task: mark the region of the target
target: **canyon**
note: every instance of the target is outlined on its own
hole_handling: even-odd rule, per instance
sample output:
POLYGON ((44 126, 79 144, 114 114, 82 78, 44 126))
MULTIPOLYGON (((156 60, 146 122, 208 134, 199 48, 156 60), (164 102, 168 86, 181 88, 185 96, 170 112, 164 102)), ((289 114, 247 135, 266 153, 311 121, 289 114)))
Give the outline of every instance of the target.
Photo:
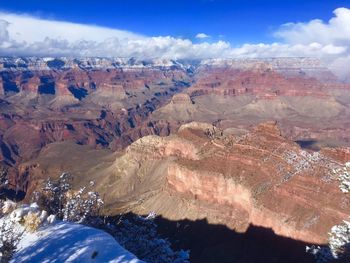
MULTIPOLYGON (((67 161, 67 150, 59 153, 58 149, 68 146, 60 143, 46 147, 36 160, 23 164, 22 169, 28 168, 34 181, 39 179, 44 180, 46 174, 57 174, 60 169, 73 170, 78 186, 89 180, 100 181, 96 188, 100 193, 109 193, 104 196, 106 214, 116 214, 122 211, 143 214, 153 211, 171 220, 189 219, 193 220, 206 218, 211 224, 223 224, 239 232, 245 232, 250 224, 273 229, 276 234, 307 242, 320 244, 326 242, 328 228, 346 218, 350 211, 350 202, 339 189, 339 182, 337 177, 332 171, 343 167, 342 163, 350 159, 350 152, 348 148, 331 149, 327 148, 318 152, 309 152, 302 149, 299 145, 284 138, 275 122, 263 123, 247 134, 241 136, 223 135, 220 130, 209 124, 192 122, 181 126, 177 134, 163 137, 152 135, 146 136, 134 142, 120 154, 110 153, 99 158, 104 162, 85 165, 81 162, 84 155, 77 155, 72 162, 67 161), (76 161, 82 164, 79 173, 73 167, 76 161), (213 131, 214 136, 208 135, 208 131, 213 131)), ((73 153, 79 149, 71 149, 73 153)))
POLYGON ((104 215, 116 215, 122 213, 148 214, 152 212, 174 222, 205 220, 211 225, 222 225, 237 233, 246 233, 251 226, 271 229, 275 235, 307 243, 326 244, 329 229, 350 215, 350 202, 348 196, 339 190, 339 177, 334 171, 343 169, 350 158, 350 84, 339 79, 317 59, 305 58, 283 58, 186 61, 97 58, 76 59, 66 58, 0 58, 0 150, 1 166, 7 172, 8 187, 23 192, 28 200, 48 177, 56 178, 65 170, 74 175, 74 187, 80 187, 91 181, 96 181, 96 189, 103 197, 105 204, 103 211, 104 215))

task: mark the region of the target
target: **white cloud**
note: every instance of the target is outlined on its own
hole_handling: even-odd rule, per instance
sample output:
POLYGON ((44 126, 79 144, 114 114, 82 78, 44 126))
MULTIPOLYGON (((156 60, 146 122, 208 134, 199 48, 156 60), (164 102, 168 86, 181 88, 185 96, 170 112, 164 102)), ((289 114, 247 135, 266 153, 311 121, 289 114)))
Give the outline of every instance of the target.
MULTIPOLYGON (((277 32, 274 35, 290 45, 300 45, 309 46, 311 49, 311 55, 319 57, 329 62, 329 67, 341 75, 349 72, 350 71, 343 68, 348 67, 350 60, 350 9, 346 8, 338 8, 333 11, 334 16, 330 20, 326 22, 319 19, 315 19, 308 22, 300 23, 288 23, 281 26, 277 32), (317 53, 312 51, 317 50, 317 53)), ((308 51, 305 55, 310 55, 308 51)))
POLYGON ((9 39, 9 34, 7 30, 8 24, 8 22, 4 20, 0 20, 0 44, 1 44, 8 41, 9 39))
POLYGON ((102 41, 109 38, 131 39, 142 38, 143 36, 126 31, 91 25, 87 25, 60 21, 40 19, 35 17, 24 14, 22 15, 0 12, 0 19, 8 22, 7 30, 11 37, 17 41, 31 43, 39 41, 43 41, 47 38, 56 39, 65 39, 73 42, 82 40, 93 41, 102 41))
POLYGON ((46 20, 26 15, 11 14, 2 12, 0 15, 0 55, 27 55, 50 56, 107 56, 150 58, 202 58, 222 56, 223 53, 228 53, 231 44, 221 41, 210 44, 205 42, 196 44, 187 39, 175 38, 170 36, 148 37, 130 32, 90 25, 86 25, 50 20, 46 20))
POLYGON ((211 38, 210 37, 210 36, 204 33, 198 33, 195 37, 199 39, 211 38))
POLYGON ((350 9, 344 8, 334 9, 334 16, 327 22, 317 19, 302 23, 288 23, 281 26, 273 35, 281 41, 270 44, 244 44, 233 48, 228 42, 222 41, 211 43, 204 41, 209 36, 204 33, 198 33, 195 37, 204 40, 199 43, 194 43, 190 40, 168 36, 149 37, 126 31, 96 26, 51 20, 46 20, 28 15, 0 12, 0 55, 27 55, 50 56, 95 56, 153 58, 170 58, 174 59, 185 58, 197 59, 214 58, 250 57, 307 56, 318 57, 325 60, 335 69, 340 69, 350 61, 350 9))
POLYGON ((27 55, 50 56, 109 56, 151 58, 191 58, 214 57, 220 56, 222 52, 230 47, 229 43, 221 41, 211 44, 205 43, 195 44, 187 39, 175 38, 170 36, 148 37, 130 32, 126 31, 102 27, 50 20, 46 20, 27 15, 23 15, 0 12, 0 55, 27 55))
POLYGON ((279 30, 274 35, 281 38, 285 41, 291 44, 309 44, 315 42, 325 45, 332 44, 338 46, 349 45, 350 41, 350 9, 344 8, 339 8, 333 11, 335 16, 333 17, 327 22, 317 19, 315 19, 305 23, 288 23, 281 26, 279 30))

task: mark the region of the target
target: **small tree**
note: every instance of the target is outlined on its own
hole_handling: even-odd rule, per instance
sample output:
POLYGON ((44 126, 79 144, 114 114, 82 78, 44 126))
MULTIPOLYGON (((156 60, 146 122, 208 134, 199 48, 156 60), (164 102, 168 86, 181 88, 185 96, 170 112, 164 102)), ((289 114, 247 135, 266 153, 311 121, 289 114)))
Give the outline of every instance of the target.
POLYGON ((160 263, 189 263, 189 251, 179 250, 181 251, 175 251, 172 249, 170 241, 161 237, 158 233, 157 229, 157 225, 154 221, 156 214, 152 212, 146 217, 138 216, 134 216, 128 219, 123 219, 119 220, 116 227, 111 231, 113 235, 120 244, 139 258, 145 262, 160 263))
POLYGON ((15 222, 7 220, 3 220, 0 224, 0 262, 9 262, 9 261, 12 257, 21 238, 24 232, 20 230, 21 229, 15 227, 15 222))
POLYGON ((72 189, 71 185, 72 177, 69 173, 63 173, 55 182, 49 178, 45 183, 42 192, 36 192, 34 195, 34 200, 41 206, 51 214, 55 215, 60 219, 67 221, 82 223, 89 223, 88 221, 92 218, 98 215, 103 204, 102 200, 97 192, 91 191, 94 185, 91 181, 89 187, 82 187, 77 191, 72 189))
POLYGON ((46 210, 51 214, 55 214, 61 219, 63 215, 63 207, 66 202, 66 196, 67 192, 71 189, 71 185, 72 177, 69 173, 62 173, 58 180, 51 180, 51 178, 48 178, 44 185, 41 193, 37 192, 34 195, 35 201, 39 203, 46 210))
POLYGON ((345 258, 350 259, 349 249, 350 247, 350 222, 345 220, 344 219, 343 223, 332 227, 331 231, 329 234, 329 246, 334 257, 335 258, 342 258, 347 257, 345 258))
MULTIPOLYGON (((79 191, 72 191, 68 192, 67 197, 66 203, 64 205, 62 210, 63 214, 63 220, 68 221, 72 221, 80 223, 85 223, 92 218, 98 216, 100 209, 104 203, 97 192, 88 191, 86 187, 82 187, 79 191)), ((90 187, 92 187, 94 183, 90 182, 90 187)))
POLYGON ((5 167, 0 167, 0 186, 6 186, 8 183, 8 169, 5 167))

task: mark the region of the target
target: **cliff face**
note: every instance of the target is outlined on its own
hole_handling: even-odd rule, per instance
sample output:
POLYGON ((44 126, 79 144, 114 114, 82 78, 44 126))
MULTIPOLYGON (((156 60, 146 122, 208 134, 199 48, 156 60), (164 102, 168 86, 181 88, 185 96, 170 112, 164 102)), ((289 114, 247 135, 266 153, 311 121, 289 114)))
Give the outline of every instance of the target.
MULTIPOLYGON (((168 141, 166 146, 152 147, 151 153, 159 152, 153 148, 160 149, 163 154, 157 154, 155 158, 171 160, 166 169, 164 190, 144 201, 136 210, 144 212, 148 209, 156 212, 168 218, 177 220, 186 218, 195 219, 207 217, 210 223, 223 223, 233 229, 244 232, 250 224, 273 229, 276 234, 308 242, 319 243, 326 242, 328 232, 331 226, 346 218, 350 211, 350 206, 339 189, 339 183, 331 170, 342 165, 336 158, 344 158, 344 154, 348 149, 339 150, 339 152, 330 154, 304 151, 296 144, 281 137, 280 132, 274 123, 267 123, 259 126, 252 132, 240 138, 221 136, 218 131, 211 133, 209 129, 187 128, 178 133, 178 137, 163 139, 168 141), (209 138, 205 138, 209 134, 215 134, 209 138), (170 210, 167 205, 172 205, 170 210)), ((148 149, 149 143, 147 138, 130 146, 127 154, 136 156, 148 149)), ((139 161, 142 168, 147 161, 139 161)))
POLYGON ((222 224, 244 233, 250 224, 271 228, 277 234, 309 242, 326 242, 328 228, 344 219, 349 212, 349 205, 339 190, 338 181, 330 171, 349 160, 349 151, 344 148, 322 148, 319 153, 306 152, 294 140, 309 140, 334 139, 334 146, 348 144, 350 131, 350 110, 349 85, 338 83, 325 68, 312 60, 276 60, 204 61, 198 64, 172 61, 144 61, 109 59, 59 60, 33 59, 2 59, 3 67, 0 71, 0 150, 1 164, 12 169, 10 181, 16 188, 31 193, 40 181, 64 171, 71 171, 76 177, 76 186, 94 180, 98 182, 97 189, 103 195, 107 205, 105 213, 114 213, 131 210, 138 213, 155 212, 173 220, 188 218, 193 220, 207 218, 210 223, 222 224), (256 124, 278 119, 279 127, 274 123, 256 124), (214 122, 217 128, 209 124, 190 121, 214 122))
POLYGON ((244 94, 257 94, 260 98, 272 99, 279 96, 309 96, 325 98, 330 96, 329 90, 336 89, 349 89, 349 85, 344 84, 339 82, 329 69, 318 60, 310 58, 268 58, 264 59, 233 59, 229 60, 221 59, 214 59, 202 61, 197 70, 196 84, 191 87, 188 92, 191 96, 195 96, 213 94, 228 96, 236 96, 244 94))
POLYGON ((211 122, 224 129, 234 127, 249 130, 251 126, 265 121, 276 120, 280 122, 282 133, 290 139, 298 141, 313 141, 326 145, 348 145, 350 126, 350 109, 349 84, 339 82, 326 68, 313 60, 281 59, 251 60, 213 60, 205 61, 197 68, 193 85, 183 91, 182 99, 186 93, 190 99, 180 101, 176 96, 171 102, 155 111, 152 115, 152 119, 157 120, 169 119, 173 121, 189 122, 194 121, 211 122))
MULTIPOLYGON (((122 154, 111 156, 108 161, 88 161, 89 157, 79 157, 76 161, 83 160, 76 176, 76 185, 83 185, 90 180, 98 181, 97 189, 102 195, 106 204, 105 213, 112 214, 129 211, 141 214, 147 214, 152 211, 170 220, 190 220, 207 219, 210 224, 219 224, 224 225, 238 232, 244 232, 252 225, 269 228, 279 235, 310 243, 325 243, 328 237, 327 233, 332 226, 347 218, 350 212, 350 204, 339 188, 338 175, 331 171, 343 167, 344 162, 350 161, 349 148, 325 149, 319 152, 305 151, 297 144, 283 137, 275 121, 261 124, 245 135, 224 135, 227 133, 206 123, 190 123, 182 126, 176 134, 164 137, 152 135, 141 138, 128 146, 122 154)), ((72 167, 72 163, 57 155, 57 149, 47 147, 39 158, 21 166, 21 170, 30 173, 30 185, 36 185, 46 173, 55 174, 72 167), (55 159, 51 156, 56 152, 55 159)))
POLYGON ((14 165, 19 162, 31 159, 46 145, 51 143, 70 140, 80 144, 89 145, 99 148, 121 149, 142 136, 151 134, 168 135, 171 129, 170 123, 163 121, 148 121, 148 117, 152 112, 163 104, 174 94, 187 86, 190 79, 185 69, 165 65, 159 66, 132 66, 129 62, 124 65, 114 65, 108 60, 75 61, 67 60, 62 60, 64 65, 54 66, 44 59, 9 59, 2 58, 3 67, 0 71, 1 94, 0 119, 1 138, 3 146, 1 150, 3 156, 2 161, 7 165, 14 165))
POLYGON ((45 70, 29 71, 13 70, 9 71, 3 70, 0 72, 2 87, 1 94, 10 95, 16 93, 27 92, 36 95, 48 94, 58 96, 70 95, 80 101, 94 91, 101 91, 100 96, 112 94, 120 94, 120 98, 127 97, 127 93, 141 91, 148 89, 150 84, 161 83, 165 85, 175 79, 179 82, 186 80, 186 75, 184 71, 180 69, 159 69, 155 68, 137 69, 129 70, 120 68, 108 69, 102 69, 97 71, 78 69, 54 70, 45 70))
MULTIPOLYGON (((223 128, 227 126, 224 121, 239 120, 235 115, 244 115, 245 123, 255 123, 263 120, 289 117, 301 108, 298 103, 280 100, 285 97, 313 97, 318 105, 324 103, 326 109, 321 112, 317 109, 313 110, 306 107, 300 115, 307 114, 318 117, 326 114, 333 117, 342 112, 344 103, 339 104, 328 91, 335 89, 346 90, 346 86, 338 83, 331 77, 326 82, 312 77, 307 72, 323 72, 328 70, 316 60, 311 59, 219 60, 209 60, 196 63, 192 62, 167 60, 154 60, 146 61, 131 59, 88 58, 84 59, 56 58, 0 58, 0 118, 3 162, 8 164, 31 159, 44 146, 52 142, 72 140, 80 144, 86 144, 99 148, 121 149, 140 137, 150 134, 167 135, 182 122, 197 120, 215 122, 219 121, 223 128), (211 95, 221 96, 225 102, 213 100, 211 95), (257 111, 264 116, 256 121, 257 111), (161 107, 174 95, 168 106, 161 107), (235 106, 236 96, 241 101, 235 106), (31 144, 24 142, 30 137, 31 144)), ((343 130, 335 132, 346 138, 347 131, 338 125, 343 130)), ((301 130, 297 130, 290 136, 295 135, 301 130)), ((313 131, 305 131, 312 135, 313 131)), ((303 102, 305 106, 311 103, 303 102)))

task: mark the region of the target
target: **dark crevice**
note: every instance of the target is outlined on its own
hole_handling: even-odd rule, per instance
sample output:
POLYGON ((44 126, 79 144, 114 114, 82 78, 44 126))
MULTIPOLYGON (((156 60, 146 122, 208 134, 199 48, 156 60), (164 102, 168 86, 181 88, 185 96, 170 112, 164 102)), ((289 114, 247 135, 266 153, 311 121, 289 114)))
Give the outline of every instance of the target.
POLYGON ((67 89, 73 94, 73 96, 79 100, 81 100, 87 96, 88 95, 88 91, 84 88, 74 87, 75 86, 71 86, 67 89))
POLYGON ((49 76, 41 76, 40 79, 41 83, 38 88, 38 93, 40 94, 44 94, 55 95, 55 83, 53 79, 49 76))
POLYGON ((4 82, 4 87, 3 85, 5 93, 8 93, 13 92, 18 93, 20 91, 16 83, 12 81, 8 81, 4 82))

